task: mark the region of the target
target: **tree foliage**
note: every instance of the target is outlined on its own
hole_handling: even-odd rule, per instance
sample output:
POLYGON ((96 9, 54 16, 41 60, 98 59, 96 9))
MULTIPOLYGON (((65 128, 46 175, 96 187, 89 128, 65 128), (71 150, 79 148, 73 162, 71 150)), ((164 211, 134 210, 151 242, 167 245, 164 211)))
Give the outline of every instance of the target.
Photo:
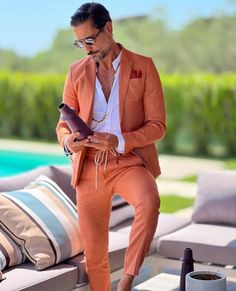
MULTIPOLYGON (((113 22, 114 34, 115 39, 129 49, 145 55, 151 56, 161 72, 170 73, 188 73, 203 72, 214 73, 231 72, 236 70, 236 62, 232 61, 236 59, 236 40, 235 36, 236 26, 236 16, 220 16, 208 18, 199 18, 192 21, 180 30, 174 30, 169 28, 166 22, 155 17, 144 17, 128 18, 113 22)), ((46 51, 42 52, 31 58, 22 58, 18 56, 13 52, 0 50, 0 68, 3 69, 24 71, 28 72, 57 73, 66 73, 70 64, 71 63, 83 57, 83 52, 73 47, 74 40, 72 30, 59 30, 54 39, 52 46, 46 51)))

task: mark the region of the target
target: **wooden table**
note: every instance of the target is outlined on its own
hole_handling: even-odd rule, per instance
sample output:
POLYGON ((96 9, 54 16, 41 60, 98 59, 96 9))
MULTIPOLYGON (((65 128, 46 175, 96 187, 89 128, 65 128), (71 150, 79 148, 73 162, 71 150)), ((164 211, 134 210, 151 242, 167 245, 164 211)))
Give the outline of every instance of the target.
MULTIPOLYGON (((172 274, 164 273, 162 273, 140 284, 132 289, 132 291, 139 291, 137 290, 144 291, 178 291, 179 289, 179 284, 180 276, 172 274)), ((236 291, 236 278, 227 278, 227 291, 236 291)))

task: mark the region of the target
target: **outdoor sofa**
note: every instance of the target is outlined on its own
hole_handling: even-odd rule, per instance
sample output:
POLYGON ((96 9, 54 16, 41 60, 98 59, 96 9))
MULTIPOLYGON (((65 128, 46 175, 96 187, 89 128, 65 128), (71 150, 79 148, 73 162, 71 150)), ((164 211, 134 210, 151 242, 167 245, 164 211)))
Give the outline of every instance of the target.
MULTIPOLYGON (((159 223, 149 253, 149 258, 155 258, 154 262, 158 265, 156 269, 160 272, 169 268, 180 270, 181 264, 180 260, 186 247, 192 248, 195 261, 203 268, 223 269, 227 265, 227 273, 230 269, 230 275, 235 275, 236 255, 236 171, 204 171, 199 174, 197 195, 193 210, 192 217, 185 217, 169 214, 160 214, 159 223)), ((34 265, 28 260, 18 265, 3 270, 3 275, 6 279, 0 282, 0 290, 29 290, 33 291, 42 290, 73 290, 88 283, 85 269, 83 252, 60 263, 40 271, 36 270, 34 265)), ((134 213, 132 207, 127 205, 122 199, 116 196, 113 200, 109 237, 109 256, 111 272, 120 274, 124 259, 125 251, 128 244, 129 233, 134 213)), ((70 166, 46 166, 15 176, 0 179, 0 192, 11 191, 21 189, 42 174, 53 180, 68 196, 75 204, 75 193, 70 185, 71 171, 70 166)))
POLYGON ((195 261, 195 267, 199 270, 208 270, 224 272, 228 276, 236 279, 236 171, 226 170, 205 170, 198 173, 197 188, 197 193, 191 217, 191 223, 180 229, 159 238, 157 244, 157 259, 161 267, 160 273, 165 268, 169 268, 180 270, 182 262, 178 259, 182 257, 185 248, 191 248, 193 252, 193 257, 195 261))
MULTIPOLYGON (((26 258, 21 262, 16 265, 5 268, 2 272, 5 279, 0 282, 0 291, 6 291, 26 290, 35 291, 39 290, 50 291, 54 290, 61 291, 69 291, 84 285, 88 284, 88 279, 86 273, 83 253, 79 253, 71 258, 68 258, 59 263, 39 271, 35 268, 34 264, 26 258)), ((127 247, 129 238, 129 230, 133 220, 134 211, 132 207, 128 205, 119 196, 115 196, 112 203, 112 212, 110 220, 109 245, 109 257, 111 273, 115 272, 123 267, 125 251, 127 247)), ((74 203, 76 203, 75 192, 70 184, 71 176, 71 166, 47 166, 40 167, 22 174, 0 179, 0 193, 12 193, 17 190, 22 189, 42 174, 54 181, 74 203)), ((159 225, 154 237, 149 253, 149 256, 157 252, 157 242, 159 238, 165 235, 185 226, 189 223, 189 218, 180 217, 169 214, 161 214, 159 220, 159 225)), ((6 215, 8 215, 7 208, 0 204, 0 214, 3 213, 2 217, 0 217, 0 239, 2 234, 6 235, 6 225, 8 222, 6 215)), ((4 255, 7 256, 6 249, 4 253, 4 241, 0 242, 0 266, 5 264, 1 260, 4 255)), ((13 239, 17 238, 16 234, 7 233, 12 235, 13 239)), ((13 241, 8 238, 8 243, 13 241)), ((83 286, 80 290, 85 290, 83 286)), ((18 244, 15 248, 20 246, 18 244)))

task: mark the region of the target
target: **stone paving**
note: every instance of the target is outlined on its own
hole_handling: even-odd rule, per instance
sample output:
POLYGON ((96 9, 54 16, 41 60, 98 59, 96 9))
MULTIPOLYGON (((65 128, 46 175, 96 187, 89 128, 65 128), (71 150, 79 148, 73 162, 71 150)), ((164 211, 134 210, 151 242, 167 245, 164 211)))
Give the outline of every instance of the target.
POLYGON ((43 143, 31 141, 23 141, 7 139, 0 139, 0 150, 18 151, 23 152, 36 153, 43 154, 45 153, 50 154, 61 155, 63 154, 63 150, 61 148, 58 144, 47 143, 43 143))
POLYGON ((163 178, 178 179, 194 175, 196 175, 199 171, 209 169, 207 170, 214 169, 223 169, 224 167, 224 162, 216 160, 209 159, 197 158, 178 156, 164 155, 160 155, 160 162, 162 173, 161 177, 163 178))

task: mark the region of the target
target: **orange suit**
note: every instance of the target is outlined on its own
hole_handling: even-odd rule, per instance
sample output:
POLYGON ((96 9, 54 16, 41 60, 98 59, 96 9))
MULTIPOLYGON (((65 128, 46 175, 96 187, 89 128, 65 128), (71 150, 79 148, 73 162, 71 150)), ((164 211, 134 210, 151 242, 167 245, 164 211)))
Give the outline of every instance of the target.
MULTIPOLYGON (((72 186, 76 189, 78 213, 81 233, 84 241, 86 264, 90 285, 92 291, 110 291, 109 267, 107 251, 108 243, 108 229, 112 195, 117 192, 129 203, 135 207, 135 216, 130 235, 129 247, 127 248, 125 262, 125 272, 131 275, 136 275, 149 249, 157 224, 160 203, 155 179, 160 173, 159 162, 155 142, 163 138, 166 132, 164 98, 158 73, 151 58, 142 56, 129 51, 122 47, 119 77, 119 109, 121 129, 125 144, 124 154, 120 155, 118 160, 109 153, 108 158, 107 169, 99 168, 99 180, 98 189, 94 187, 95 167, 93 159, 96 153, 95 149, 84 147, 79 153, 73 154, 73 165, 72 186)), ((95 86, 96 66, 91 57, 87 57, 72 64, 65 83, 63 102, 74 108, 81 118, 89 125, 91 124, 95 86)), ((70 131, 65 122, 60 119, 56 129, 59 143, 64 147, 64 142, 70 131)))

